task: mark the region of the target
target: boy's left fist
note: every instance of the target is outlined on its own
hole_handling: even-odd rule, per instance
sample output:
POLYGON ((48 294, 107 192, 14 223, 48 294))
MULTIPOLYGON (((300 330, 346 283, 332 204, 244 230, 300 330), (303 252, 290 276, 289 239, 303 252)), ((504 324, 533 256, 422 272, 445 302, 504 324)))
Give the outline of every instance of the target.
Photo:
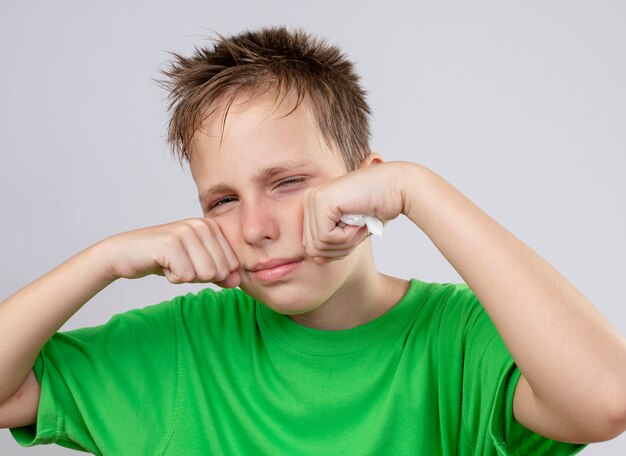
POLYGON ((397 161, 373 164, 334 178, 303 192, 304 219, 303 224, 303 243, 307 255, 311 256, 319 265, 343 258, 353 251, 356 246, 367 238, 368 231, 367 226, 359 227, 345 224, 339 219, 346 214, 354 214, 375 216, 384 223, 395 218, 402 213, 404 203, 400 181, 401 166, 397 161))

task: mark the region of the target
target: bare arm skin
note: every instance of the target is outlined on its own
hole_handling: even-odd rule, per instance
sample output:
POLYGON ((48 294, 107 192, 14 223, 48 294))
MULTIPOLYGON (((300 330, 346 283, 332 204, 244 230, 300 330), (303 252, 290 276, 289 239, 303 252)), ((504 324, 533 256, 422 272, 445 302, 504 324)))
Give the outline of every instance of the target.
POLYGON ((33 370, 30 371, 21 387, 4 403, 0 407, 0 428, 18 427, 35 424, 37 420, 37 415, 39 406, 40 394, 41 389, 33 370))
POLYGON ((626 428, 626 340, 586 297, 536 253, 490 217, 441 177, 427 168, 406 162, 402 164, 404 214, 423 230, 471 288, 493 321, 505 344, 522 373, 514 398, 514 416, 525 427, 552 439, 576 443, 587 443, 608 440, 621 434, 626 428))
POLYGON ((4 402, 15 393, 22 384, 31 370, 38 352, 45 343, 74 313, 96 294, 113 281, 107 275, 100 246, 96 245, 79 253, 0 303, 0 403, 4 402))
POLYGON ((372 153, 359 169, 331 179, 316 187, 304 190, 304 232, 302 241, 308 255, 320 262, 336 261, 348 255, 365 238, 337 224, 342 214, 363 214, 376 216, 381 220, 391 220, 403 214, 425 233, 472 290, 493 322, 506 347, 522 373, 516 388, 513 403, 514 418, 527 428, 555 440, 574 443, 589 443, 613 439, 626 430, 626 340, 589 300, 542 258, 489 216, 443 178, 422 165, 402 161, 383 163, 379 154, 372 153))
POLYGON ((223 287, 236 287, 240 281, 238 260, 215 222, 207 219, 188 219, 177 222, 126 232, 106 239, 80 252, 0 303, 0 428, 12 427, 33 424, 36 420, 40 389, 32 369, 35 360, 41 348, 68 319, 95 295, 118 278, 137 278, 152 274, 163 275, 172 283, 196 282, 213 282, 223 287))

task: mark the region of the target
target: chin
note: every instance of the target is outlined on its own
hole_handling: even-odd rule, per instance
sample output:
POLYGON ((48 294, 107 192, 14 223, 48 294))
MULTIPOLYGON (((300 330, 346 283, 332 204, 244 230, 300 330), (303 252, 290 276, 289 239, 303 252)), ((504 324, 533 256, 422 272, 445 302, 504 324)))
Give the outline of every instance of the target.
POLYGON ((301 284, 294 284, 294 287, 286 286, 282 286, 271 289, 255 288, 257 289, 239 286, 245 292, 252 297, 261 302, 271 309, 278 313, 286 315, 301 315, 312 311, 318 308, 327 299, 319 295, 313 296, 312 290, 304 289, 301 284))

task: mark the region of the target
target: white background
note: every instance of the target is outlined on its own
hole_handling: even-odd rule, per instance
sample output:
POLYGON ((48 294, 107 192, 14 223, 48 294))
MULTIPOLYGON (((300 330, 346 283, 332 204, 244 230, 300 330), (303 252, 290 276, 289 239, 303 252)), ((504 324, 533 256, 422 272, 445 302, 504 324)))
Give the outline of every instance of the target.
MULTIPOLYGON (((373 149, 388 160, 406 160, 421 163, 437 172, 554 266, 626 334, 626 304, 624 298, 626 211, 626 4, 620 1, 429 2, 383 2, 207 1, 0 1, 0 300, 89 245, 118 232, 201 215, 190 173, 180 168, 165 145, 165 93, 152 81, 168 59, 167 50, 188 53, 215 31, 227 35, 263 25, 300 26, 340 46, 356 64, 372 108, 373 149)), ((383 239, 373 239, 378 270, 391 275, 440 282, 461 282, 461 278, 425 235, 405 218, 398 218, 387 226, 383 239)), ((63 326, 63 330, 104 323, 115 313, 159 302, 203 286, 170 284, 162 277, 149 277, 141 280, 116 282, 94 298, 63 326)), ((54 445, 21 449, 6 430, 0 431, 0 455, 60 455, 77 453, 54 445)), ((626 434, 610 442, 589 446, 584 455, 626 455, 626 434)))

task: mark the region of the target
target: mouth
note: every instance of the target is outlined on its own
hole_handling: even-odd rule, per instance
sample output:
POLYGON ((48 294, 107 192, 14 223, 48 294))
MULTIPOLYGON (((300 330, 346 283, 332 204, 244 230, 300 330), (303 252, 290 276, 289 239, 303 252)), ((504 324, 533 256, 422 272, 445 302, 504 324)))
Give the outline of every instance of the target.
POLYGON ((252 270, 251 271, 255 278, 260 281, 269 283, 277 281, 285 277, 290 273, 299 267, 303 261, 302 259, 298 259, 288 262, 284 262, 280 264, 262 269, 252 270))

